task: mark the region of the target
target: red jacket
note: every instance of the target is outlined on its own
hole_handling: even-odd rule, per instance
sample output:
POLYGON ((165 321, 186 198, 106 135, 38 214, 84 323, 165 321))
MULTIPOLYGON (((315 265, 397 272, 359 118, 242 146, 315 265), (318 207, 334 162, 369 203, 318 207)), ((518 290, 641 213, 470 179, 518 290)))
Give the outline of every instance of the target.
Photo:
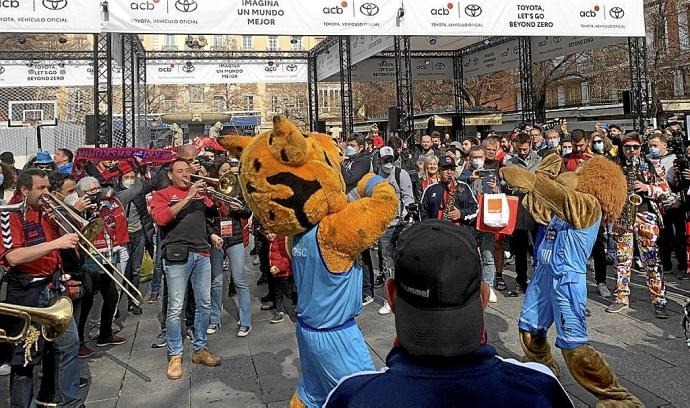
POLYGON ((113 247, 122 246, 126 245, 129 240, 127 219, 120 203, 116 198, 108 197, 102 197, 98 205, 98 217, 103 219, 105 226, 104 230, 97 236, 93 243, 97 249, 104 249, 108 248, 108 244, 106 240, 104 232, 107 232, 110 237, 111 241, 113 247))
POLYGON ((270 242, 269 251, 269 264, 271 268, 275 267, 280 271, 276 273, 272 273, 274 277, 286 278, 292 276, 291 261, 287 251, 285 237, 277 235, 274 240, 270 242))

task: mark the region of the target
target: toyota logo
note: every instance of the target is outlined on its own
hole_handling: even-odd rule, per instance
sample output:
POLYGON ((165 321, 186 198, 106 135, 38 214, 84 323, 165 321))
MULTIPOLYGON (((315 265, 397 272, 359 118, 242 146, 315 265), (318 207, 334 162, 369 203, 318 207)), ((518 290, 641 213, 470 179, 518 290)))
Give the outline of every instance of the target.
POLYGON ((293 72, 297 70, 298 66, 294 64, 290 64, 286 66, 286 70, 290 72, 293 72))
POLYGON ((447 66, 443 63, 437 63, 434 65, 436 69, 441 70, 445 69, 446 67, 447 66))
POLYGON ((67 0, 42 0, 42 3, 45 8, 51 10, 60 10, 64 9, 67 5, 67 0))
POLYGON ((378 14, 379 12, 379 8, 376 4, 372 3, 363 3, 360 7, 360 11, 363 15, 370 16, 374 16, 378 14))
POLYGON ((475 4, 470 4, 465 7, 465 14, 470 17, 477 17, 481 15, 482 13, 482 9, 479 5, 475 4))
POLYGON ((187 62, 182 68, 182 72, 183 71, 186 73, 190 73, 194 72, 195 68, 193 64, 191 62, 187 62))
POLYGON ((196 0, 177 0, 175 3, 175 7, 178 11, 187 13, 195 11, 198 7, 196 0))
POLYGON ((561 37, 559 36, 556 36, 552 37, 552 40, 554 44, 557 44, 561 42, 561 37))
POLYGON ((609 14, 612 18, 616 19, 620 19, 624 17, 625 13, 623 9, 620 7, 612 7, 609 12, 609 14))

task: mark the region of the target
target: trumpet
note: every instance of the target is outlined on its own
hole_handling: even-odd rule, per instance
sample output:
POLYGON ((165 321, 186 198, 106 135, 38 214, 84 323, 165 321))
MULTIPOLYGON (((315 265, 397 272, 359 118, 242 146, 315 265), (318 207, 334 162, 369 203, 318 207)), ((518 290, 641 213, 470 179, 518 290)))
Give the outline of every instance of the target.
POLYGON ((53 341, 65 331, 70 323, 73 311, 71 300, 67 297, 60 297, 50 306, 45 308, 21 306, 7 303, 0 303, 0 315, 14 316, 24 320, 24 324, 20 332, 13 336, 8 335, 4 330, 0 329, 0 342, 6 342, 17 344, 27 337, 32 322, 38 323, 42 325, 42 334, 45 339, 49 341, 53 341))
POLYGON ((233 206, 243 207, 242 202, 237 197, 239 194, 239 182, 237 176, 231 173, 226 173, 221 177, 216 179, 193 174, 189 176, 196 179, 216 186, 218 188, 205 188, 202 194, 206 195, 212 198, 226 203, 233 206))
MULTIPOLYGON (((49 193, 41 198, 44 205, 55 213, 60 218, 62 222, 56 222, 65 233, 76 233, 80 239, 79 247, 99 268, 103 272, 138 306, 143 301, 143 295, 108 259, 104 257, 92 243, 93 239, 88 239, 87 235, 91 235, 100 225, 103 229, 103 222, 93 221, 89 222, 80 217, 68 206, 60 201, 54 194, 49 193), (123 280, 124 284, 119 281, 115 275, 119 276, 123 280), (131 292, 125 285, 125 284, 133 290, 131 292), (65 211, 65 215, 61 210, 65 211), (136 293, 136 297, 132 292, 136 293)), ((100 231, 97 231, 93 236, 97 236, 100 231)))

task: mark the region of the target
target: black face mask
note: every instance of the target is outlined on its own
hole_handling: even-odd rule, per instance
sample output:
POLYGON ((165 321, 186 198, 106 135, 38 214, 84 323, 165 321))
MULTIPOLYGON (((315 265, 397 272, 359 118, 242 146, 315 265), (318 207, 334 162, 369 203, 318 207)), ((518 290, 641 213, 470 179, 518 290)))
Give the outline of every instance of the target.
POLYGON ((93 194, 87 194, 87 196, 89 200, 92 204, 96 204, 100 201, 101 195, 100 191, 99 193, 93 194))

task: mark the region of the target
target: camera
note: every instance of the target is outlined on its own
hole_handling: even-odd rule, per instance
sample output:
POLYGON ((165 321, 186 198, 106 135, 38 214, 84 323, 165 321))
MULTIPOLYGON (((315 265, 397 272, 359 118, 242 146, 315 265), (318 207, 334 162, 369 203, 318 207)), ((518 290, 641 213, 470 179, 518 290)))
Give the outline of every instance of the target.
POLYGON ((685 155, 685 150, 687 147, 687 142, 682 132, 678 131, 675 131, 671 133, 671 136, 667 140, 667 147, 670 153, 673 153, 677 155, 685 155))
POLYGON ((405 206, 407 213, 403 219, 403 223, 417 222, 421 221, 420 214, 420 208, 418 203, 412 203, 405 206))

